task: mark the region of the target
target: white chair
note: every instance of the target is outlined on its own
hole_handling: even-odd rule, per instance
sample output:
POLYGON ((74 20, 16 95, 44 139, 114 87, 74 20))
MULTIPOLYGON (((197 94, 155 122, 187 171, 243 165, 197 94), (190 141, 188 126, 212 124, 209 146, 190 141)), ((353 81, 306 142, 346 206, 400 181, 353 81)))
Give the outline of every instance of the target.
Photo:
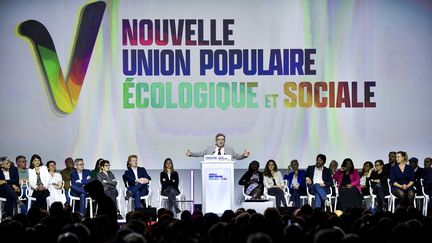
POLYGON ((6 203, 6 198, 2 197, 0 197, 0 222, 2 221, 3 211, 3 207, 4 205, 2 204, 6 203))
MULTIPOLYGON (((71 188, 70 190, 69 188, 68 193, 70 199, 70 203, 72 208, 72 212, 75 212, 75 201, 80 201, 80 197, 79 196, 75 196, 71 195, 71 188)), ((93 218, 93 201, 90 196, 87 196, 85 200, 86 200, 85 207, 90 209, 90 218, 93 218)))
POLYGON ((395 203, 397 198, 396 195, 393 194, 390 183, 390 179, 387 180, 389 194, 390 198, 388 209, 389 212, 390 210, 393 214, 395 211, 395 203))
MULTIPOLYGON (((378 195, 374 194, 372 186, 370 184, 369 188, 371 199, 372 208, 376 208, 375 207, 377 196, 378 195)), ((384 198, 388 203, 387 202, 388 207, 387 210, 390 211, 391 209, 392 200, 392 196, 389 194, 390 195, 385 195, 384 198)))
MULTIPOLYGON (((167 201, 168 199, 168 197, 164 195, 161 194, 161 190, 162 186, 159 180, 159 186, 158 190, 159 200, 158 199, 159 203, 158 208, 162 208, 163 201, 167 201)), ((183 196, 183 192, 182 183, 183 182, 179 181, 179 185, 178 186, 180 193, 180 194, 176 196, 176 201, 181 201, 183 196)), ((182 211, 183 209, 183 208, 178 205, 179 206, 182 211)))
MULTIPOLYGON (((144 200, 147 208, 148 206, 149 208, 150 197, 151 199, 151 193, 152 193, 150 185, 151 185, 151 181, 149 181, 148 186, 148 194, 140 197, 140 200, 144 200)), ((125 214, 130 211, 132 211, 133 205, 133 200, 134 200, 133 196, 132 196, 127 199, 129 200, 125 200, 125 214)), ((129 188, 127 180, 124 180, 124 183, 126 188, 124 192, 124 196, 126 197, 127 196, 128 188, 129 188)))
POLYGON ((421 191, 423 195, 423 207, 422 212, 424 216, 427 216, 428 206, 430 198, 430 196, 429 195, 425 193, 424 186, 424 179, 422 178, 420 182, 421 184, 421 191))
MULTIPOLYGON (((290 199, 291 195, 289 191, 288 185, 288 181, 286 180, 284 180, 284 187, 283 192, 284 190, 284 195, 287 205, 291 204, 290 203, 290 199)), ((268 194, 268 190, 264 185, 264 190, 263 195, 264 195, 266 199, 270 199, 275 200, 275 196, 272 196, 268 194)))
MULTIPOLYGON (((330 191, 330 193, 326 195, 326 199, 324 203, 325 207, 324 208, 325 211, 327 211, 327 207, 329 207, 331 212, 333 212, 333 207, 331 201, 333 191, 332 187, 329 187, 330 191)), ((306 186, 306 190, 308 198, 308 204, 311 205, 312 205, 312 203, 315 198, 315 196, 311 194, 310 194, 309 190, 309 186, 306 186)))
POLYGON ((337 204, 339 195, 339 191, 338 184, 334 179, 333 182, 334 183, 332 187, 330 187, 331 192, 329 198, 331 204, 332 200, 334 200, 334 204, 333 209, 336 210, 337 208, 337 204), (334 186, 335 193, 334 197, 333 195, 333 188, 334 186))
MULTIPOLYGON (((26 195, 28 202, 28 209, 26 210, 30 210, 32 203, 32 201, 36 201, 37 200, 36 198, 31 196, 33 194, 33 190, 27 182, 27 184, 26 195)), ((49 208, 48 197, 46 198, 47 202, 47 209, 46 207, 47 211, 49 208)))

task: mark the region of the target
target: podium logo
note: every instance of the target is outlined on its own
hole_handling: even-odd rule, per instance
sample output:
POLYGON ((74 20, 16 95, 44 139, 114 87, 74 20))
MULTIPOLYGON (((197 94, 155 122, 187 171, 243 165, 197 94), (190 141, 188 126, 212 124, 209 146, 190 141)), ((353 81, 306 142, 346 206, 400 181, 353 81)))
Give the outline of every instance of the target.
POLYGON ((209 176, 209 180, 227 180, 227 177, 222 176, 224 175, 219 175, 216 173, 209 173, 208 178, 209 176))
POLYGON ((32 44, 34 51, 48 87, 50 100, 55 110, 61 114, 69 114, 73 112, 76 107, 81 89, 91 57, 97 36, 102 20, 106 5, 104 2, 95 2, 84 6, 81 11, 76 34, 73 51, 72 51, 68 69, 65 76, 62 71, 54 43, 49 32, 43 24, 35 20, 29 20, 21 23, 18 28, 19 34, 29 39, 32 44))

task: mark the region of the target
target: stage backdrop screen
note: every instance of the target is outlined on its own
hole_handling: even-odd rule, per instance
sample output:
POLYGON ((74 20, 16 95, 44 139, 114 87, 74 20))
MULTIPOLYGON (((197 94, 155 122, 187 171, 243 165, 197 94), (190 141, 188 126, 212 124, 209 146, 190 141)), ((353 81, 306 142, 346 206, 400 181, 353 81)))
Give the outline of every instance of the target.
POLYGON ((99 157, 110 160, 113 169, 125 169, 128 155, 137 153, 140 165, 150 169, 161 169, 164 158, 171 157, 176 169, 199 168, 201 158, 187 158, 186 150, 201 151, 215 143, 215 135, 220 132, 226 134, 226 143, 241 154, 245 149, 251 152, 250 158, 236 162, 236 168, 246 168, 252 160, 259 160, 262 169, 269 158, 275 159, 280 168, 286 168, 292 159, 299 159, 301 169, 314 162, 318 152, 340 162, 350 156, 358 168, 367 160, 387 159, 388 151, 402 150, 421 159, 432 154, 432 98, 432 2, 427 0, 335 1, 261 1, 257 0, 115 1, 20 1, 0 1, 0 64, 1 82, 0 155, 14 158, 20 153, 28 157, 37 152, 44 161, 55 160, 61 169, 66 157, 83 157, 90 169, 99 157))

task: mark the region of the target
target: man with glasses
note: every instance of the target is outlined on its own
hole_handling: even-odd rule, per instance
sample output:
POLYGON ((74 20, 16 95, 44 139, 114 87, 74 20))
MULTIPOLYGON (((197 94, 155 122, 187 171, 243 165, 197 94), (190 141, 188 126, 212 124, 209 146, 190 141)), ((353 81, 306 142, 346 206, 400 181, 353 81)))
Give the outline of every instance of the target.
POLYGON ((86 169, 84 169, 84 162, 82 158, 79 158, 75 159, 75 169, 71 174, 71 194, 72 196, 76 196, 80 198, 80 207, 79 212, 81 216, 85 216, 86 209, 85 204, 86 206, 86 197, 88 196, 85 190, 84 191, 84 186, 90 179, 90 170, 86 169))
MULTIPOLYGON (((18 197, 16 192, 16 188, 12 185, 16 185, 11 182, 11 174, 9 171, 8 167, 10 168, 10 162, 9 158, 5 157, 0 157, 0 165, 2 169, 0 169, 0 197, 6 198, 6 200, 4 208, 5 213, 4 217, 12 217, 13 215, 13 210, 15 206, 16 208, 18 197)), ((16 183, 18 183, 18 176, 16 173, 16 183)))
POLYGON ((21 213, 26 214, 27 212, 27 207, 26 203, 22 203, 22 201, 26 201, 27 200, 26 196, 27 184, 29 180, 29 174, 27 166, 27 161, 25 156, 21 155, 20 155, 16 157, 16 161, 19 179, 19 185, 22 185, 22 197, 19 203, 21 209, 21 213))
POLYGON ((212 145, 208 147, 203 151, 199 152, 193 152, 189 150, 187 150, 186 156, 191 157, 202 157, 205 155, 232 155, 232 158, 236 160, 241 160, 248 157, 251 153, 246 150, 246 148, 242 154, 237 154, 232 147, 226 146, 225 145, 225 135, 221 133, 219 133, 215 136, 216 141, 215 145, 212 145))
POLYGON ((117 187, 118 182, 114 175, 110 170, 110 162, 107 160, 102 160, 100 163, 100 169, 101 169, 99 173, 97 173, 97 179, 101 182, 102 182, 104 188, 104 192, 108 197, 112 199, 112 200, 116 206, 117 210, 117 219, 123 219, 119 211, 116 198, 119 194, 117 187))
POLYGON ((388 179, 387 175, 384 171, 384 162, 381 160, 376 160, 375 162, 375 166, 371 172, 370 181, 373 192, 377 197, 377 201, 378 205, 377 209, 378 211, 382 211, 382 209, 387 207, 384 205, 385 200, 385 196, 389 194, 388 189, 387 179, 388 179))

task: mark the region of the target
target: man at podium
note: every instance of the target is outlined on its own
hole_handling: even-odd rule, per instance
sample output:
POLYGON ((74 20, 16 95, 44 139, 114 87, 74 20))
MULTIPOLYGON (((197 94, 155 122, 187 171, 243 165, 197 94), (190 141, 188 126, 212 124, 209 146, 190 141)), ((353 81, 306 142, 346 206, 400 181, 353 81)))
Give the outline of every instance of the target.
POLYGON ((208 147, 203 151, 199 152, 193 152, 189 150, 187 150, 186 156, 191 157, 202 157, 205 155, 231 155, 233 159, 237 160, 241 160, 248 157, 251 154, 245 149, 243 153, 241 154, 236 153, 232 147, 226 146, 225 145, 225 135, 221 133, 218 133, 215 138, 216 140, 216 144, 208 147))

